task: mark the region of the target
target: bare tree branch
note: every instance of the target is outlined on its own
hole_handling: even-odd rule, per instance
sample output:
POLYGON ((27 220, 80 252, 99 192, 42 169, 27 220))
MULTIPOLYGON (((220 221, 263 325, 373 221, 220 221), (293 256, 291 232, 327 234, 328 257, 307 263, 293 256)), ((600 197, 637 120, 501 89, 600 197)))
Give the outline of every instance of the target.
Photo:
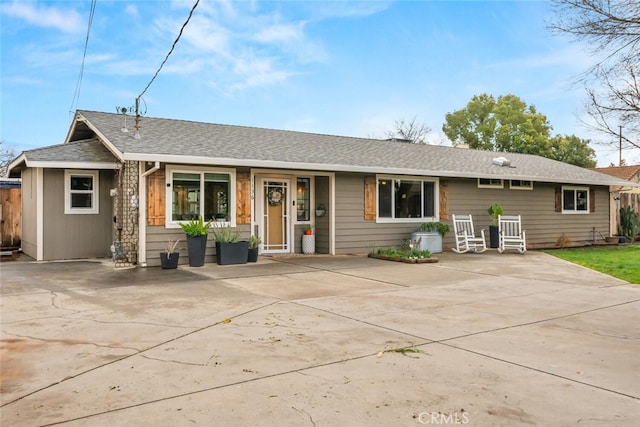
POLYGON ((418 122, 415 116, 411 120, 407 121, 405 119, 395 120, 394 130, 386 132, 387 137, 391 139, 398 139, 413 143, 422 144, 428 144, 426 137, 431 132, 431 128, 425 124, 418 122))

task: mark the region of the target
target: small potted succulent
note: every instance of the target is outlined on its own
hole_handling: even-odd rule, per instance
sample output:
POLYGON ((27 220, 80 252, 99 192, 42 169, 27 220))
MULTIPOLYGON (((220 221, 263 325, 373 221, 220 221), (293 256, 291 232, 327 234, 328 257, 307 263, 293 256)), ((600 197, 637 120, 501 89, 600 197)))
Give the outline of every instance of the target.
POLYGON ((260 238, 260 237, 253 235, 249 237, 248 252, 248 262, 257 262, 259 251, 259 246, 262 242, 260 238))
POLYGON ((212 230, 215 241, 216 253, 216 261, 218 265, 241 264, 246 264, 248 260, 248 250, 249 242, 245 240, 240 240, 241 233, 230 226, 219 223, 214 223, 212 230))
POLYGON ((179 261, 179 252, 177 252, 177 246, 181 239, 174 240, 169 238, 165 245, 165 251, 160 253, 161 265, 163 269, 176 269, 179 261))

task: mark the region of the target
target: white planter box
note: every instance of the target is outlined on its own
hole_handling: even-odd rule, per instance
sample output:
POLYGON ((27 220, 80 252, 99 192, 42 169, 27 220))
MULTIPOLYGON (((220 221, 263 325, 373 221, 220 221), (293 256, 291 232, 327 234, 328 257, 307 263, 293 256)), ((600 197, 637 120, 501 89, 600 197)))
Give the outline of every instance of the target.
POLYGON ((417 248, 421 250, 428 250, 432 253, 442 253, 442 237, 439 233, 435 232, 413 232, 411 236, 413 241, 418 241, 419 238, 420 241, 417 248))
POLYGON ((315 252, 315 235, 302 235, 302 252, 305 254, 314 254, 315 252))

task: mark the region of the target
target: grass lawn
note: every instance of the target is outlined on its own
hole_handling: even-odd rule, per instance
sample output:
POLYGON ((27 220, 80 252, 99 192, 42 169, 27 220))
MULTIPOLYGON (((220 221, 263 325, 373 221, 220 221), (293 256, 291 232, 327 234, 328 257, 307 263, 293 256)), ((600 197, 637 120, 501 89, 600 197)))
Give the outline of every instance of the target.
POLYGON ((640 245, 636 244, 630 245, 602 247, 576 248, 547 250, 543 252, 589 268, 635 284, 640 284, 640 245))

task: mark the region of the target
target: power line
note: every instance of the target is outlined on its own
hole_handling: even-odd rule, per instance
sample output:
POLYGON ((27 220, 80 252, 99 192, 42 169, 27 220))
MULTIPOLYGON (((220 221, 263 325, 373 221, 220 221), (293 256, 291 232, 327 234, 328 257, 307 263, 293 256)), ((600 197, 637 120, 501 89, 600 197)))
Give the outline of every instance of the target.
POLYGON ((189 14, 187 19, 182 26, 177 37, 174 42, 170 50, 160 65, 158 69, 143 91, 139 94, 138 98, 141 98, 148 89, 160 72, 165 64, 172 53, 175 47, 182 35, 183 31, 189 22, 195 10, 198 5, 200 0, 196 0, 196 1, 189 14))
POLYGON ((78 80, 76 86, 70 107, 69 112, 71 115, 77 107, 79 100, 80 93, 84 70, 85 63, 91 29, 96 6, 96 0, 92 0, 91 4, 87 29, 84 48, 78 80), (76 107, 74 109, 74 103, 76 107))

